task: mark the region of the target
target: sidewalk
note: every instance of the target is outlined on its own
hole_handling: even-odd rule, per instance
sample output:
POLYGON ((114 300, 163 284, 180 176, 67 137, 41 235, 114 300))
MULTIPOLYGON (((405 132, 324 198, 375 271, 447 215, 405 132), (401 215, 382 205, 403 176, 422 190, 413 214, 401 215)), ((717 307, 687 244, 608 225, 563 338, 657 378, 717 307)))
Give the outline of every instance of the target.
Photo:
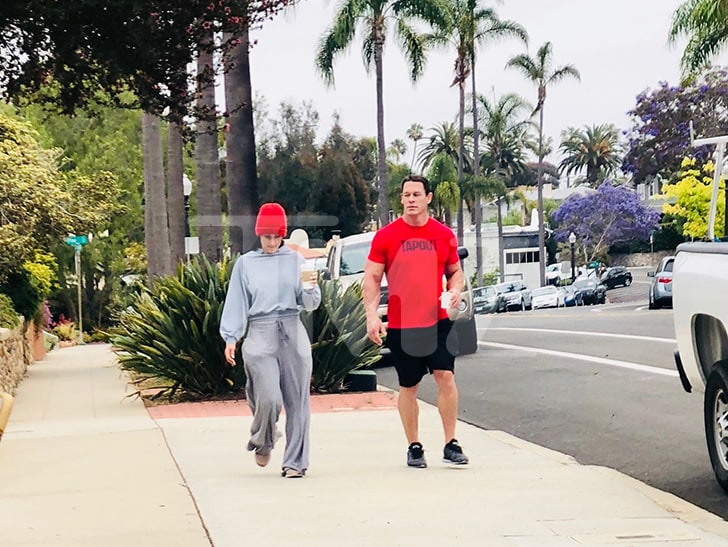
POLYGON ((728 523, 684 501, 607 468, 578 465, 572 458, 537 446, 498 431, 485 431, 460 421, 457 434, 472 461, 468 467, 452 468, 440 462, 441 428, 436 408, 421 403, 420 420, 429 469, 406 468, 404 443, 394 395, 387 392, 314 397, 311 438, 311 467, 305 479, 287 480, 278 475, 283 445, 275 448, 270 466, 259 469, 245 448, 250 420, 244 401, 145 408, 139 400, 125 399, 125 380, 107 346, 92 345, 54 350, 45 360, 32 365, 18 392, 8 427, 0 445, 0 546, 98 547, 145 546, 234 547, 252 545, 291 546, 507 546, 540 547, 590 545, 728 546, 728 523))

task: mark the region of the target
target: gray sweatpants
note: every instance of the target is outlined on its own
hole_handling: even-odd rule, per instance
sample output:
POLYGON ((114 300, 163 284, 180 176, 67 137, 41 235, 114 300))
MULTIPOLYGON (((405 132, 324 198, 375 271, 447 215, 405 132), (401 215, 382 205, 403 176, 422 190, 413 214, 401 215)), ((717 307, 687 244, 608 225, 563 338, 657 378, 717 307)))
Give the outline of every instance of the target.
POLYGON ((272 450, 279 434, 276 425, 283 407, 286 413, 286 445, 281 467, 304 471, 309 467, 310 384, 312 371, 312 356, 309 338, 298 316, 283 317, 251 321, 241 349, 247 377, 246 390, 248 403, 254 415, 251 427, 251 435, 247 448, 265 455, 272 450))

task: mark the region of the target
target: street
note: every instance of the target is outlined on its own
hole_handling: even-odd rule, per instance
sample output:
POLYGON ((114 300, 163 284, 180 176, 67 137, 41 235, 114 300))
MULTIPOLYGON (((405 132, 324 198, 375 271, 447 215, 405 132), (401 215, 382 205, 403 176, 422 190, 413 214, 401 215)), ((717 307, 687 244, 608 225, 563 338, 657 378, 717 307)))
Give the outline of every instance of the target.
MULTIPOLYGON (((635 282, 629 287, 609 290, 606 305, 484 315, 477 315, 480 349, 476 354, 457 358, 456 372, 460 393, 459 418, 480 427, 505 431, 523 439, 574 456, 581 464, 593 464, 613 468, 662 490, 670 492, 724 518, 728 517, 726 495, 715 481, 708 457, 703 425, 702 394, 683 392, 673 361, 674 335, 671 309, 647 310, 647 273, 635 273, 635 282)), ((432 404, 436 403, 436 387, 431 378, 424 378, 419 392, 420 398, 432 404)), ((378 369, 378 383, 397 389, 396 374, 392 367, 378 369)))

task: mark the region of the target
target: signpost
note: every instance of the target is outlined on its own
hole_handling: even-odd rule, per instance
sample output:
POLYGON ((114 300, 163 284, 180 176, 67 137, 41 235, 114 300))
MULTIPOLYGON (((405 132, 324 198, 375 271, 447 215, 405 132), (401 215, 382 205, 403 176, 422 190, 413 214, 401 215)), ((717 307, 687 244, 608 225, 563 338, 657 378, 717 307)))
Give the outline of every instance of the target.
POLYGON ((74 247, 75 251, 75 270, 77 281, 77 298, 79 337, 78 343, 83 345, 82 310, 82 287, 81 266, 80 255, 83 245, 88 244, 88 237, 84 235, 77 236, 73 235, 67 237, 65 241, 66 244, 74 247))

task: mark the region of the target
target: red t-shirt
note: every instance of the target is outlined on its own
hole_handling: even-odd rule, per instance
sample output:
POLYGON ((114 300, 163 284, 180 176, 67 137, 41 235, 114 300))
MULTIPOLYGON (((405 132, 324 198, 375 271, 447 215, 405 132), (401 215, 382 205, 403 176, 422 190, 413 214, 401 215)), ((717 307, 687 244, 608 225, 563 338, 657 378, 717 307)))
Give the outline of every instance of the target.
POLYGON ((433 326, 440 319, 447 318, 447 312, 440 307, 439 297, 443 290, 443 277, 446 265, 455 264, 460 260, 457 254, 457 240, 452 230, 438 221, 430 218, 424 226, 418 227, 407 224, 401 217, 377 231, 374 237, 368 258, 372 261, 383 265, 388 285, 388 325, 393 328, 413 328, 433 326))

